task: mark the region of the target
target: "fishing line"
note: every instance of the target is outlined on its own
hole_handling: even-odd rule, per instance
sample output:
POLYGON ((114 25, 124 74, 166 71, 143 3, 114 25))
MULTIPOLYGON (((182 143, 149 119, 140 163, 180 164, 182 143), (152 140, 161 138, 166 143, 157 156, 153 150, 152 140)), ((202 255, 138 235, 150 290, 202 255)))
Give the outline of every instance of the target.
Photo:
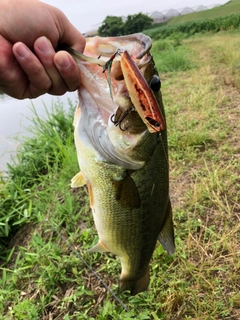
POLYGON ((165 157, 165 158, 167 161, 168 163, 168 157, 166 152, 164 143, 162 137, 161 133, 159 132, 158 138, 160 139, 158 140, 161 140, 162 145, 165 157))
POLYGON ((80 253, 70 244, 68 242, 67 238, 60 233, 57 228, 57 224, 56 226, 47 219, 49 218, 45 218, 45 221, 47 221, 49 225, 68 246, 70 248, 77 258, 79 258, 84 265, 89 269, 96 278, 105 288, 113 297, 122 307, 125 311, 130 312, 129 308, 123 302, 108 286, 101 278, 98 273, 94 271, 91 267, 84 259, 80 253))

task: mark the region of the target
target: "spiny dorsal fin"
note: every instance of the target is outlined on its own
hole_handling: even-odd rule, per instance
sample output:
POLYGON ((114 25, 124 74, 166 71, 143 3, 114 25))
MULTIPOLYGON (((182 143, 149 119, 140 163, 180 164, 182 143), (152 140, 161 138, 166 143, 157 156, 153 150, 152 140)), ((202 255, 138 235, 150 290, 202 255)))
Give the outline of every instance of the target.
POLYGON ((85 178, 83 176, 81 172, 77 173, 72 179, 71 182, 71 186, 72 188, 76 188, 81 187, 86 184, 85 178))
POLYGON ((131 209, 138 208, 140 207, 141 203, 140 196, 137 188, 134 181, 131 177, 127 171, 126 174, 123 180, 118 181, 114 181, 115 186, 116 190, 116 199, 117 201, 121 201, 122 205, 125 205, 131 209))
POLYGON ((104 253, 102 252, 107 252, 108 250, 102 243, 99 239, 98 243, 88 250, 86 251, 92 253, 97 252, 104 253))
POLYGON ((159 241, 162 245, 165 250, 170 254, 174 254, 175 248, 174 235, 174 231, 172 217, 172 209, 170 199, 167 207, 165 221, 162 229, 159 234, 158 239, 159 241))

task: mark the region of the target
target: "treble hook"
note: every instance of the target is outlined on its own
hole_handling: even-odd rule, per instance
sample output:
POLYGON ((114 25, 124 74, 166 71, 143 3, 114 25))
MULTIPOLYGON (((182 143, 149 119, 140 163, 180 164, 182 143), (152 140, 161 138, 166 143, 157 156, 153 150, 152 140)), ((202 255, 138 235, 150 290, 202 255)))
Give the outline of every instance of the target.
POLYGON ((129 128, 128 127, 124 129, 121 127, 122 121, 128 116, 126 115, 130 114, 134 109, 133 105, 132 107, 128 108, 123 115, 119 120, 116 121, 112 118, 116 115, 114 114, 112 115, 110 119, 111 119, 111 120, 115 126, 119 126, 119 127, 121 131, 125 131, 129 128))
POLYGON ((117 55, 121 55, 122 51, 122 50, 118 48, 117 50, 116 48, 116 51, 105 64, 103 67, 103 71, 102 71, 104 74, 107 69, 108 73, 108 77, 107 75, 108 79, 108 84, 110 92, 110 95, 113 100, 112 92, 111 83, 111 69, 113 61, 116 56, 117 55))
MULTIPOLYGON (((117 55, 121 55, 122 51, 120 48, 117 48, 115 52, 109 59, 105 64, 105 66, 103 66, 103 72, 102 70, 103 74, 107 69, 110 73, 112 63, 116 56, 117 55)), ((101 57, 101 56, 102 55, 98 56, 101 57)))

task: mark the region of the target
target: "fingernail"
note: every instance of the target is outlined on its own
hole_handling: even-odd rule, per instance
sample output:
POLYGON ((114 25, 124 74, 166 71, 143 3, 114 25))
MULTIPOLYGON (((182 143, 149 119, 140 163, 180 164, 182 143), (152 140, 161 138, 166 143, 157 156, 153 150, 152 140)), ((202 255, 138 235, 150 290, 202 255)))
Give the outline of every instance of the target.
POLYGON ((51 53, 53 51, 52 46, 49 40, 45 37, 43 37, 39 38, 36 42, 36 45, 41 52, 46 55, 51 53))
POLYGON ((64 69, 68 69, 72 64, 68 56, 63 55, 58 57, 58 61, 56 62, 59 68, 64 69))
POLYGON ((16 46, 16 52, 19 57, 27 59, 25 58, 28 58, 29 54, 29 50, 26 46, 21 44, 21 45, 16 46))

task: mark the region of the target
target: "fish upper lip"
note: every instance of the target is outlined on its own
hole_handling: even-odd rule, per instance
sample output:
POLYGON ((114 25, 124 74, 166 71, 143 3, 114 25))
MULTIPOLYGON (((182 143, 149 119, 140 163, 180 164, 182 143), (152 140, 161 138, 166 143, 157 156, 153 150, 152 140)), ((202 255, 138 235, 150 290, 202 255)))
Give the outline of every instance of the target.
MULTIPOLYGON (((91 56, 89 56, 68 46, 63 44, 59 44, 56 50, 57 52, 60 51, 66 51, 69 53, 77 60, 85 61, 85 63, 90 63, 98 65, 102 67, 103 67, 104 71, 106 70, 106 64, 109 60, 109 56, 102 54, 99 57, 95 58, 91 56), (103 59, 100 58, 103 57, 103 59)), ((133 59, 139 68, 140 69, 146 65, 146 64, 150 61, 151 57, 151 55, 148 60, 141 63, 141 59, 146 56, 149 52, 151 47, 152 46, 148 44, 144 50, 140 51, 138 55, 134 57, 132 56, 133 59), (139 62, 136 60, 140 60, 139 62)), ((120 47, 116 47, 116 51, 117 52, 113 53, 115 62, 120 60, 120 59, 116 53, 119 53, 119 57, 123 51, 125 50, 120 47)))
POLYGON ((91 63, 96 64, 100 66, 104 67, 106 63, 107 62, 99 58, 95 58, 90 56, 85 55, 85 54, 70 47, 66 45, 59 45, 56 51, 66 51, 72 55, 74 57, 72 58, 83 60, 81 61, 86 61, 87 63, 91 63))

